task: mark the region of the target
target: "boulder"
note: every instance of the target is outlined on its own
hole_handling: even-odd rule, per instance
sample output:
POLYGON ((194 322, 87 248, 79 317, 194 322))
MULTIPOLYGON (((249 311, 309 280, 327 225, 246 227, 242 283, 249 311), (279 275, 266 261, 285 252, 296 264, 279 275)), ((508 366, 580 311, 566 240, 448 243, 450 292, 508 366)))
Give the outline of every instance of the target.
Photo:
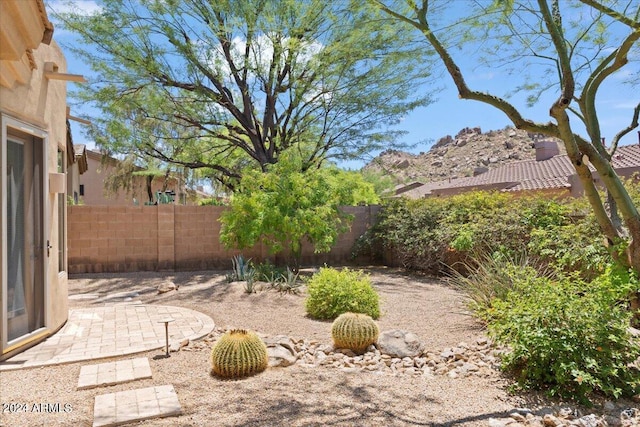
POLYGON ((297 353, 295 349, 295 344, 292 339, 284 335, 277 335, 277 336, 262 338, 267 347, 267 351, 269 358, 269 367, 284 367, 292 365, 297 361, 297 353))
POLYGON ((415 357, 420 355, 424 349, 424 344, 420 342, 417 336, 413 333, 401 330, 391 330, 382 332, 379 336, 377 343, 378 348, 382 354, 386 354, 392 357, 404 358, 405 357, 415 357))
POLYGON ((166 293, 174 290, 178 290, 179 286, 172 282, 168 281, 159 285, 157 289, 158 294, 166 293))
POLYGON ((269 367, 285 367, 293 365, 297 360, 297 356, 290 351, 290 349, 280 345, 275 346, 267 347, 267 353, 269 357, 269 367))
POLYGON ((409 160, 405 159, 405 160, 400 161, 396 164, 396 168, 401 169, 405 169, 409 167, 410 165, 410 164, 409 160))

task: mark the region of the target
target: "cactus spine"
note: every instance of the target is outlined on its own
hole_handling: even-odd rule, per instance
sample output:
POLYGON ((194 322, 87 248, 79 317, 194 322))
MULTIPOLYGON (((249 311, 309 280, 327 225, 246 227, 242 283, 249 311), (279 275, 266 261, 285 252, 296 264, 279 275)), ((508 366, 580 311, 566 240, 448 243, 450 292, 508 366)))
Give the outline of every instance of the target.
POLYGON ((378 327, 375 321, 368 315, 356 313, 344 313, 337 318, 333 323, 332 328, 332 336, 334 344, 337 348, 347 348, 359 354, 364 353, 369 346, 377 341, 379 333, 378 327))
POLYGON ((256 374, 265 370, 268 364, 268 357, 266 345, 263 342, 254 332, 243 330, 231 330, 223 335, 216 343, 212 349, 211 355, 212 365, 212 374, 225 378, 240 378, 256 374))

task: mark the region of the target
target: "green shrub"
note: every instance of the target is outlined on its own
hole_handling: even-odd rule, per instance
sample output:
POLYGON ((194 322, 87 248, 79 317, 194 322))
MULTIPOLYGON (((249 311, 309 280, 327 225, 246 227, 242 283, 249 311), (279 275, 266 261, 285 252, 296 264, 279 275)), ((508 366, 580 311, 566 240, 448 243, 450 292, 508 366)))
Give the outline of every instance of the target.
POLYGON ((367 314, 375 320, 380 316, 379 303, 379 297, 371 284, 369 277, 361 271, 352 271, 346 268, 341 271, 325 267, 311 277, 307 284, 308 297, 305 302, 306 310, 309 316, 318 319, 334 319, 341 314, 348 312, 367 314))
POLYGON ((227 203, 222 199, 217 197, 210 197, 206 198, 202 198, 197 201, 198 206, 226 206, 227 203))
POLYGON ((529 241, 527 245, 529 253, 538 259, 540 263, 546 265, 559 272, 579 272, 584 279, 590 280, 603 273, 611 258, 600 235, 599 227, 593 214, 577 218, 566 224, 554 224, 546 227, 536 228, 531 231, 529 241))
POLYGON ((530 277, 534 277, 541 274, 531 264, 525 253, 512 257, 497 252, 492 254, 482 254, 472 257, 469 263, 465 263, 465 268, 456 270, 452 269, 450 273, 449 282, 455 287, 467 295, 469 308, 473 311, 476 316, 483 320, 488 320, 494 301, 506 299, 509 294, 518 284, 530 277), (459 271, 464 269, 464 274, 459 271))
POLYGON ((549 394, 574 398, 586 403, 594 392, 601 392, 610 397, 631 396, 640 392, 640 377, 637 367, 631 366, 640 355, 640 347, 637 339, 631 337, 628 328, 631 314, 620 301, 625 301, 631 290, 639 288, 638 280, 623 270, 608 267, 604 274, 591 282, 587 282, 574 275, 554 280, 537 276, 521 277, 514 284, 514 289, 503 299, 496 299, 489 311, 489 332, 500 342, 508 345, 513 350, 504 359, 506 369, 516 374, 521 386, 546 389, 549 394))
POLYGON ((287 269, 286 267, 280 267, 273 264, 268 260, 267 260, 255 266, 256 274, 258 280, 270 283, 274 283, 279 278, 286 273, 287 269))
POLYGON ((466 274, 467 264, 473 265, 472 255, 478 253, 500 253, 508 257, 518 257, 524 250, 536 265, 548 266, 560 272, 580 271, 583 278, 591 279, 601 273, 611 258, 602 242, 601 234, 593 215, 588 215, 590 208, 584 199, 553 200, 543 196, 515 197, 504 193, 472 192, 450 197, 413 200, 401 199, 388 202, 379 213, 377 224, 358 243, 357 250, 377 259, 376 249, 406 268, 425 271, 434 274, 448 273, 452 267, 466 274))

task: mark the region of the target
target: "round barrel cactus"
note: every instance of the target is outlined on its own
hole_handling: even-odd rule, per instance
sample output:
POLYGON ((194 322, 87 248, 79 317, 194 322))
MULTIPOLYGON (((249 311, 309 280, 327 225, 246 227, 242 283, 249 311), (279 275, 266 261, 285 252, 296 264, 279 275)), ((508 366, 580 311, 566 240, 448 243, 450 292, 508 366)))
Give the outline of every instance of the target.
POLYGON ((341 315, 333 322, 332 329, 332 338, 336 347, 349 349, 359 354, 364 353, 370 345, 375 343, 378 339, 379 331, 377 324, 370 316, 364 314, 347 312, 341 315))
POLYGON ((265 370, 268 365, 268 357, 266 345, 254 332, 243 330, 231 330, 223 335, 216 343, 212 349, 211 355, 212 365, 212 373, 223 378, 240 378, 256 374, 265 370))

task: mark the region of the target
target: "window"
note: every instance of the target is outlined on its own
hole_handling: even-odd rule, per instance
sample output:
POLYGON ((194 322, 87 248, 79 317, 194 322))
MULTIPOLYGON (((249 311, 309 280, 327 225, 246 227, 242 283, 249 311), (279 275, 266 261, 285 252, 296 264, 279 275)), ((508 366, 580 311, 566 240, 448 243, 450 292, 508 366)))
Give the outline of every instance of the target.
MULTIPOLYGON (((65 258, 66 250, 66 193, 59 193, 58 196, 58 272, 67 271, 65 258)), ((57 158, 57 173, 66 173, 66 159, 65 152, 58 147, 57 158)))
POLYGON ((79 187, 79 192, 80 196, 84 196, 84 184, 80 184, 79 187))

